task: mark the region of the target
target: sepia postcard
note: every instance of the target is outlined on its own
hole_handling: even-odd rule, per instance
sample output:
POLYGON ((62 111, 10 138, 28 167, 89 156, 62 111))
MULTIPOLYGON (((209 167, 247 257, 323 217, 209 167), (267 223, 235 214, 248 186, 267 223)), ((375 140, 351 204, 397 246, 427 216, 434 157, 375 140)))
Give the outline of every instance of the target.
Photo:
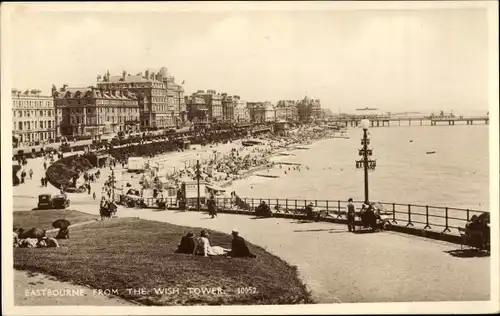
POLYGON ((476 314, 499 313, 499 124, 498 3, 493 1, 322 1, 214 2, 33 2, 1 4, 2 289, 4 315, 122 315, 413 314, 419 313, 476 314))

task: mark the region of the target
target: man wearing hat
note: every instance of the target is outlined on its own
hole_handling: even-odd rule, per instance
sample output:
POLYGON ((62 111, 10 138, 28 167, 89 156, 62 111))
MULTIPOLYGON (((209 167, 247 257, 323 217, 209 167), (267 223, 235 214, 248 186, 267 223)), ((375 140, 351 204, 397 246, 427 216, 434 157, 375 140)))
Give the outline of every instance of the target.
POLYGON ((232 242, 232 246, 231 250, 228 255, 232 257, 248 257, 255 258, 256 256, 250 252, 246 244, 245 240, 241 237, 240 238, 238 229, 233 229, 232 232, 233 239, 232 242))
POLYGON ((349 232, 355 232, 355 214, 356 210, 355 207, 352 202, 353 202, 353 198, 349 198, 348 203, 346 209, 347 207, 346 213, 347 211, 347 223, 349 232))

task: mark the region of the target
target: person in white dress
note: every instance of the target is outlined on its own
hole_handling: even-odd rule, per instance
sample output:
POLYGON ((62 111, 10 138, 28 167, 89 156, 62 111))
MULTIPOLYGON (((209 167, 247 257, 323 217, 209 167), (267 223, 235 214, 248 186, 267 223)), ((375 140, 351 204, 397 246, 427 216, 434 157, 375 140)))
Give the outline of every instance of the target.
POLYGON ((204 257, 213 256, 223 255, 227 254, 230 250, 219 246, 211 246, 208 238, 208 234, 209 233, 204 230, 202 230, 200 236, 201 237, 196 238, 195 243, 195 247, 193 253, 193 255, 203 255, 204 257))

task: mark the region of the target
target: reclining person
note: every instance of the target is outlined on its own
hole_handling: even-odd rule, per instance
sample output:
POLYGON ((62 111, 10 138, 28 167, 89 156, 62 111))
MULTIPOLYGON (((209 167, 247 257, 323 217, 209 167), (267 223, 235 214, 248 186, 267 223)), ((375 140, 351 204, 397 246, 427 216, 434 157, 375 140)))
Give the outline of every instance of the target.
POLYGON ((204 257, 213 256, 224 255, 231 250, 218 246, 211 246, 208 237, 209 235, 207 231, 203 230, 202 230, 200 235, 201 236, 197 238, 195 242, 195 246, 193 252, 194 255, 203 255, 204 257))

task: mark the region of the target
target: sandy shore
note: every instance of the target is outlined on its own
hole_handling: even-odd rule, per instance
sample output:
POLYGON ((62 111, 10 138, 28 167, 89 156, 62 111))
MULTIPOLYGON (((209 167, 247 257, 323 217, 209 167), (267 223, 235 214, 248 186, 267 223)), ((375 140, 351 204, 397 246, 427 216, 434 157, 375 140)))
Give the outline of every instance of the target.
MULTIPOLYGON (((177 152, 163 154, 146 160, 152 167, 158 166, 158 176, 163 177, 183 169, 186 167, 194 167, 198 159, 202 167, 209 161, 216 157, 221 157, 230 154, 233 149, 237 149, 241 155, 246 155, 254 150, 263 152, 271 149, 272 147, 268 141, 263 144, 250 147, 242 147, 242 141, 240 140, 231 143, 206 146, 194 145, 188 150, 177 152)), ((212 184, 218 187, 225 188, 229 193, 231 190, 231 185, 237 181, 241 181, 257 172, 268 169, 269 165, 259 165, 246 170, 242 170, 241 174, 232 179, 220 181, 212 181, 212 184)), ((133 188, 140 188, 139 183, 142 175, 128 173, 125 168, 117 165, 117 187, 124 186, 129 182, 133 188)), ((266 155, 266 160, 279 155, 282 152, 291 150, 294 148, 275 148, 270 154, 266 155)), ((152 194, 151 190, 145 190, 143 195, 147 197, 152 194)), ((297 145, 295 143, 292 147, 297 145)))

